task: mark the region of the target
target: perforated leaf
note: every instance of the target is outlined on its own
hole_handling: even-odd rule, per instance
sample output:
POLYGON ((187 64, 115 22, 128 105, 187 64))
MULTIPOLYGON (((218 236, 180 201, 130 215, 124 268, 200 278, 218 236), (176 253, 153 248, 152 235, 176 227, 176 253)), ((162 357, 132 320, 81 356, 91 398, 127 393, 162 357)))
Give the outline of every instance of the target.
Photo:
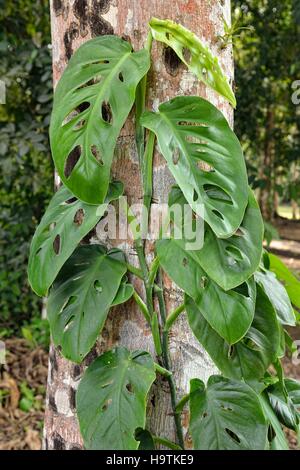
POLYGON ((268 424, 269 425, 268 430, 268 434, 269 448, 272 450, 289 450, 288 444, 286 440, 285 435, 283 431, 280 423, 278 419, 270 405, 268 399, 265 394, 261 394, 263 395, 259 395, 259 399, 268 424))
POLYGON ((86 245, 78 248, 62 268, 50 291, 47 307, 47 312, 54 344, 61 347, 61 351, 64 356, 74 362, 81 362, 94 344, 105 323, 109 309, 113 303, 119 288, 122 279, 127 269, 123 253, 119 250, 114 249, 107 252, 102 245, 86 245))
MULTIPOLYGON (((215 282, 225 290, 231 289, 241 284, 251 276, 255 272, 259 265, 262 254, 263 230, 263 223, 259 207, 253 193, 249 187, 249 200, 242 223, 234 235, 226 239, 221 239, 216 236, 210 227, 206 223, 205 230, 203 247, 199 250, 194 250, 200 265, 215 282)), ((169 206, 175 204, 179 204, 183 207, 187 202, 178 186, 174 186, 169 195, 169 206)))
POLYGON ((264 290, 269 299, 276 311, 279 321, 284 325, 295 326, 296 322, 295 316, 290 300, 286 291, 282 284, 278 281, 274 273, 263 268, 255 273, 255 279, 257 283, 259 283, 264 290))
POLYGON ((62 186, 53 197, 36 231, 31 243, 29 260, 28 273, 29 281, 33 290, 40 296, 46 295, 49 288, 55 279, 60 269, 79 243, 97 223, 104 214, 109 202, 120 197, 123 191, 123 185, 120 183, 113 183, 110 187, 105 203, 98 206, 89 205, 75 198, 73 195, 66 187, 62 186))
POLYGON ((201 313, 215 331, 230 344, 234 344, 244 336, 252 323, 255 307, 256 292, 254 280, 250 279, 234 290, 225 291, 212 280, 209 277, 197 262, 197 256, 195 252, 186 250, 184 240, 168 239, 163 239, 156 242, 156 247, 160 262, 163 268, 175 283, 194 299, 201 313))
POLYGON ((190 387, 190 431, 193 441, 195 449, 206 450, 264 450, 266 445, 267 429, 265 418, 258 398, 255 392, 248 386, 244 383, 230 380, 220 376, 211 376, 208 380, 206 389, 204 383, 198 379, 191 380, 190 387))
POLYGON ((235 107, 236 105, 236 99, 226 77, 219 64, 217 57, 213 56, 209 49, 204 45, 196 35, 181 25, 169 20, 164 20, 152 18, 149 24, 154 38, 158 41, 162 42, 173 49, 181 60, 198 78, 225 98, 235 107))
POLYGON ((206 100, 195 96, 181 96, 160 105, 158 113, 146 112, 142 117, 141 123, 156 134, 160 150, 167 162, 171 172, 189 204, 195 212, 201 216, 200 204, 204 204, 204 218, 218 237, 226 238, 232 235, 238 228, 243 218, 248 201, 248 187, 246 169, 242 150, 238 140, 221 112, 206 100), (210 170, 203 170, 203 162, 209 165, 210 170))
POLYGON ((285 390, 283 390, 283 385, 279 382, 271 386, 267 389, 269 401, 271 406, 279 420, 283 424, 287 427, 296 431, 298 429, 300 420, 299 419, 300 415, 296 408, 300 405, 299 399, 300 385, 298 381, 292 380, 284 380, 284 386, 285 390))
POLYGON ((223 338, 216 333, 206 320, 191 297, 187 296, 185 298, 186 309, 190 326, 193 332, 196 337, 206 350, 220 371, 229 378, 239 380, 243 379, 256 390, 260 391, 265 388, 262 379, 269 365, 276 359, 280 341, 280 336, 276 314, 268 299, 258 285, 257 292, 256 312, 251 326, 247 333, 246 337, 232 346, 229 346, 223 338))
POLYGON ((272 253, 268 253, 269 263, 269 269, 275 273, 277 277, 283 284, 286 290, 293 305, 300 309, 300 282, 297 278, 277 256, 272 253))
POLYGON ((91 204, 99 204, 103 202, 107 193, 110 177, 110 169, 117 138, 134 102, 136 86, 149 69, 150 64, 149 53, 145 49, 134 53, 130 44, 116 36, 101 36, 86 42, 77 50, 71 59, 56 88, 50 127, 50 139, 53 158, 58 172, 63 182, 77 197, 91 204))
POLYGON ((144 428, 146 419, 146 401, 148 392, 155 378, 154 362, 148 352, 140 351, 131 352, 124 348, 117 348, 104 354, 96 359, 87 370, 79 386, 76 398, 78 415, 80 427, 86 449, 101 450, 129 450, 138 449, 139 443, 135 437, 135 429, 144 428))

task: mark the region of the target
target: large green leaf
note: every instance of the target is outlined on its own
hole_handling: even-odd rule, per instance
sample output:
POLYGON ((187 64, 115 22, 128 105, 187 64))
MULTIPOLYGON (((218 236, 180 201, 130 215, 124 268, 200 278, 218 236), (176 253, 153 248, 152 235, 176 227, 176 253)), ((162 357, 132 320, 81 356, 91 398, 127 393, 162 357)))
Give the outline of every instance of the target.
POLYGON ((243 218, 248 201, 248 188, 245 164, 241 147, 237 138, 231 129, 222 113, 208 101, 196 96, 181 96, 160 105, 158 113, 148 112, 144 113, 141 121, 143 125, 153 131, 157 136, 160 149, 168 164, 169 169, 191 207, 196 213, 202 216, 202 203, 204 206, 204 218, 211 227, 217 236, 226 238, 232 235, 238 228, 243 218), (211 171, 203 170, 199 165, 204 162, 211 166, 211 171))
MULTIPOLYGON (((249 200, 243 220, 237 232, 229 238, 225 239, 218 238, 207 224, 205 225, 204 243, 202 249, 194 251, 199 263, 209 276, 220 286, 225 290, 231 289, 241 284, 251 276, 258 267, 260 262, 262 253, 263 231, 263 223, 259 207, 253 193, 249 187, 249 200)), ((174 186, 169 195, 169 207, 178 204, 183 208, 187 202, 178 186, 174 186)))
POLYGON ((146 419, 146 401, 148 392, 155 378, 155 370, 153 361, 149 353, 142 351, 131 352, 124 348, 118 348, 104 354, 95 360, 87 370, 79 386, 76 398, 78 415, 81 432, 86 449, 101 450, 129 450, 138 449, 139 443, 135 437, 135 429, 144 428, 146 419))
POLYGON ((225 291, 212 280, 209 277, 197 262, 197 254, 193 251, 185 250, 185 240, 171 239, 160 239, 156 244, 157 253, 161 264, 163 268, 175 283, 194 299, 200 312, 218 334, 224 338, 229 344, 233 344, 240 340, 247 332, 252 322, 254 314, 256 293, 254 280, 252 278, 248 280, 241 286, 235 290, 225 291))
POLYGON ((271 253, 268 253, 269 261, 270 264, 269 269, 274 272, 279 280, 283 283, 286 290, 293 305, 300 309, 300 282, 297 278, 286 266, 277 256, 271 253))
POLYGON ((256 394, 249 386, 244 383, 230 380, 221 376, 211 376, 208 380, 206 389, 204 383, 198 379, 191 380, 190 391, 190 431, 195 449, 206 450, 265 450, 267 434, 267 428, 264 415, 258 398, 256 394))
POLYGON ((200 40, 196 35, 184 27, 170 20, 164 20, 152 18, 149 24, 154 38, 158 41, 162 42, 173 49, 181 60, 198 78, 228 100, 235 108, 236 104, 236 99, 226 77, 219 64, 217 57, 214 57, 210 51, 200 40))
POLYGON ((280 422, 290 429, 297 431, 299 424, 299 414, 297 411, 297 405, 299 408, 299 391, 300 389, 298 381, 293 381, 287 382, 285 379, 284 384, 284 391, 282 384, 279 382, 271 386, 267 390, 268 396, 271 406, 278 418, 280 422), (288 388, 291 388, 291 396, 288 389, 288 388))
POLYGON ((61 347, 61 351, 64 356, 74 362, 80 362, 91 349, 104 325, 110 307, 113 303, 122 279, 127 269, 123 253, 119 250, 115 249, 108 251, 101 245, 86 245, 78 248, 62 268, 50 291, 47 307, 47 312, 54 344, 61 347))
POLYGON ((98 206, 89 205, 73 197, 73 195, 66 187, 62 186, 53 197, 36 231, 31 243, 29 260, 28 273, 29 281, 33 290, 40 296, 46 295, 49 288, 55 279, 60 269, 82 239, 97 223, 104 214, 109 202, 120 197, 123 191, 123 184, 119 183, 113 183, 110 187, 105 203, 98 206))
POLYGON ((268 399, 264 394, 260 394, 259 397, 262 409, 269 424, 268 436, 269 442, 269 446, 271 450, 289 450, 288 444, 286 440, 285 435, 283 431, 280 423, 278 419, 270 405, 268 399))
POLYGON ((247 337, 231 347, 208 323, 191 297, 185 295, 185 302, 189 323, 193 332, 196 337, 206 350, 220 371, 227 377, 238 380, 244 379, 250 385, 258 391, 264 389, 263 377, 269 365, 276 359, 280 341, 280 336, 276 314, 268 299, 258 285, 256 308, 254 319, 250 328, 247 333, 247 337))
POLYGON ((56 88, 50 127, 50 138, 53 157, 57 170, 63 182, 77 197, 91 204, 99 204, 103 202, 107 193, 110 177, 110 169, 117 138, 134 102, 136 86, 148 70, 150 65, 149 52, 143 49, 137 52, 132 52, 132 46, 127 42, 116 36, 101 36, 86 42, 77 50, 71 59, 56 88))
POLYGON ((284 325, 296 326, 296 321, 293 309, 290 300, 286 291, 282 284, 278 281, 274 273, 263 268, 261 270, 256 272, 254 277, 257 283, 261 285, 269 299, 276 311, 279 321, 284 325))

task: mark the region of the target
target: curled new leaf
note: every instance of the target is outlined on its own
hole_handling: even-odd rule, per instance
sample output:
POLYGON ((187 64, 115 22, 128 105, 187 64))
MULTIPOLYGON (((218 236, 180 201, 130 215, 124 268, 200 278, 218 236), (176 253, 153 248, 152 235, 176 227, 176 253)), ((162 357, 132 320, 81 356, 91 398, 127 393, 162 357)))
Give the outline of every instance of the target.
POLYGON ((110 187, 105 203, 98 206, 95 206, 84 203, 75 197, 66 187, 62 186, 53 197, 36 231, 31 243, 29 260, 28 273, 29 281, 33 290, 40 296, 46 295, 49 288, 55 279, 59 271, 79 243, 98 222, 105 212, 110 201, 119 198, 123 191, 123 185, 120 183, 113 183, 110 187))
POLYGON ((149 353, 142 351, 131 352, 124 348, 117 348, 104 354, 96 359, 88 368, 79 386, 76 398, 78 415, 80 427, 86 449, 99 450, 132 450, 137 449, 139 445, 138 438, 135 434, 137 428, 145 428, 146 414, 146 401, 148 392, 155 378, 155 370, 153 361, 149 353))
POLYGON ((91 204, 99 204, 103 202, 107 193, 110 177, 110 170, 117 138, 134 102, 136 88, 141 79, 147 72, 150 66, 149 51, 143 50, 134 53, 129 43, 116 36, 101 36, 86 42, 77 50, 71 59, 56 88, 50 127, 50 138, 53 157, 57 170, 63 182, 77 197, 91 204))
POLYGON ((152 18, 149 24, 154 38, 158 41, 162 42, 173 49, 184 64, 203 82, 225 98, 235 107, 236 105, 236 99, 226 77, 219 64, 218 60, 200 40, 196 35, 184 27, 170 20, 164 20, 152 18))
POLYGON ((114 302, 122 279, 127 270, 123 253, 119 250, 114 249, 107 252, 105 248, 100 245, 88 245, 79 247, 65 264, 61 270, 50 292, 47 307, 47 312, 54 344, 61 347, 61 351, 64 356, 74 362, 81 362, 94 344, 105 323, 109 309, 114 302))
POLYGON ((198 379, 191 380, 190 393, 190 431, 193 441, 195 449, 206 450, 265 450, 267 434, 267 428, 264 415, 258 398, 256 394, 249 386, 242 382, 233 381, 220 376, 211 376, 208 380, 206 389, 203 382, 198 379))
POLYGON ((204 218, 218 237, 227 238, 236 232, 242 221, 248 201, 249 196, 246 169, 242 150, 238 140, 221 112, 206 100, 195 96, 182 96, 173 99, 160 105, 157 113, 149 112, 144 113, 141 120, 142 124, 156 134, 160 150, 167 162, 170 170, 191 208, 199 215, 203 215, 202 206, 204 206, 204 218), (209 165, 209 169, 203 167, 203 163, 209 165))

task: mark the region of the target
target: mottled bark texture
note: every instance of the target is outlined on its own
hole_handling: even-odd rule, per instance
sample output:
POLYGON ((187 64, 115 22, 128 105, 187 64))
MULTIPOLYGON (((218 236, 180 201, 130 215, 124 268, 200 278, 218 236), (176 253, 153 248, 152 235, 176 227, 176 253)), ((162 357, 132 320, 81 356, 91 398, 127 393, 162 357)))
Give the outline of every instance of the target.
MULTIPOLYGON (((230 23, 230 0, 68 0, 51 0, 51 10, 54 86, 59 79, 69 59, 78 46, 91 37, 103 34, 115 34, 130 40, 136 49, 142 47, 148 32, 148 22, 152 16, 172 19, 195 31, 218 57, 231 82, 233 70, 232 52, 230 46, 222 49, 218 39, 224 32, 224 18, 230 23)), ((74 408, 75 392, 84 369, 98 353, 119 343, 131 349, 145 348, 153 353, 151 334, 142 316, 133 302, 129 301, 126 305, 113 309, 96 347, 81 366, 75 365, 62 358, 59 352, 52 345, 50 354, 46 417, 45 422, 45 449, 66 449, 83 448, 74 408)), ((225 101, 203 85, 181 64, 174 53, 160 44, 154 43, 152 55, 153 63, 149 78, 148 106, 155 110, 159 103, 180 94, 197 94, 208 98, 224 112, 232 123, 232 110, 225 101)), ((170 343, 172 365, 180 397, 187 391, 190 377, 198 377, 206 380, 215 370, 213 364, 193 336, 183 314, 171 330, 170 343)), ((125 182, 125 191, 130 203, 141 202, 142 192, 134 134, 133 112, 123 129, 117 146, 113 171, 114 176, 125 182)), ((148 414, 148 426, 155 434, 175 440, 174 424, 170 403, 168 384, 164 379, 159 378, 151 390, 148 414)), ((154 162, 154 200, 156 204, 166 202, 172 179, 161 156, 156 152, 154 162)), ((178 305, 182 297, 180 291, 166 278, 166 301, 169 309, 178 305)), ((121 244, 132 264, 137 264, 137 258, 129 241, 121 244)), ((191 446, 187 430, 188 415, 186 411, 183 415, 183 422, 186 445, 191 446)), ((104 237, 97 228, 91 236, 94 242, 104 237)), ((143 295, 141 282, 135 282, 136 289, 143 295)), ((148 244, 149 261, 153 255, 153 246, 148 244)))

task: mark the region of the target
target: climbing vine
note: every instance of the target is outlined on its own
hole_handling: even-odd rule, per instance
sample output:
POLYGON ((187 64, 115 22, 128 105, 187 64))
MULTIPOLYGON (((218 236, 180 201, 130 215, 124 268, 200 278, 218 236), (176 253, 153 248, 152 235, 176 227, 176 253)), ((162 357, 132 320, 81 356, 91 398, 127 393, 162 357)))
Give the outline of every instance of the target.
POLYGON ((297 320, 292 306, 300 308, 300 284, 275 256, 263 251, 263 221, 254 194, 248 186, 245 163, 240 143, 221 112, 208 101, 197 96, 180 96, 161 104, 156 112, 145 110, 147 75, 150 65, 152 39, 168 45, 197 77, 235 106, 234 94, 217 60, 193 33, 172 21, 152 19, 145 49, 134 51, 129 43, 115 36, 103 36, 86 42, 75 52, 56 89, 50 128, 50 139, 54 163, 63 184, 54 196, 32 240, 28 272, 31 286, 39 296, 48 296, 47 310, 53 341, 67 359, 80 364, 94 345, 103 328, 110 309, 133 298, 152 331, 156 360, 146 351, 131 351, 121 346, 105 352, 87 368, 77 391, 76 404, 81 433, 86 449, 121 449, 154 448, 158 443, 173 449, 184 449, 181 414, 185 406, 189 406, 189 430, 195 449, 288 449, 281 425, 299 431, 300 383, 284 378, 280 360, 288 349, 293 351, 293 343, 286 330, 287 325, 294 326, 297 320), (176 182, 169 194, 170 219, 168 233, 161 232, 155 244, 156 255, 149 268, 146 259, 142 228, 130 208, 126 207, 127 221, 134 226, 134 245, 140 264, 138 268, 129 264, 122 250, 115 248, 108 250, 102 245, 78 244, 106 214, 110 202, 118 200, 123 194, 123 183, 111 180, 111 166, 118 137, 134 103, 136 110, 136 138, 144 191, 144 206, 148 212, 152 199, 152 163, 155 140, 176 182), (206 385, 198 378, 191 379, 189 394, 178 398, 169 351, 168 336, 174 322, 185 311, 193 333, 211 357, 222 375, 211 376, 206 385), (168 380, 177 434, 176 442, 170 442, 163 436, 151 435, 146 428, 147 395, 158 373, 168 380), (188 206, 192 214, 192 226, 202 219, 203 240, 201 246, 191 248, 185 230, 186 220, 171 213, 175 203, 182 208, 188 206), (169 313, 164 299, 163 271, 184 291, 183 303, 169 313), (128 279, 129 274, 143 280, 145 295, 143 300, 128 279))

